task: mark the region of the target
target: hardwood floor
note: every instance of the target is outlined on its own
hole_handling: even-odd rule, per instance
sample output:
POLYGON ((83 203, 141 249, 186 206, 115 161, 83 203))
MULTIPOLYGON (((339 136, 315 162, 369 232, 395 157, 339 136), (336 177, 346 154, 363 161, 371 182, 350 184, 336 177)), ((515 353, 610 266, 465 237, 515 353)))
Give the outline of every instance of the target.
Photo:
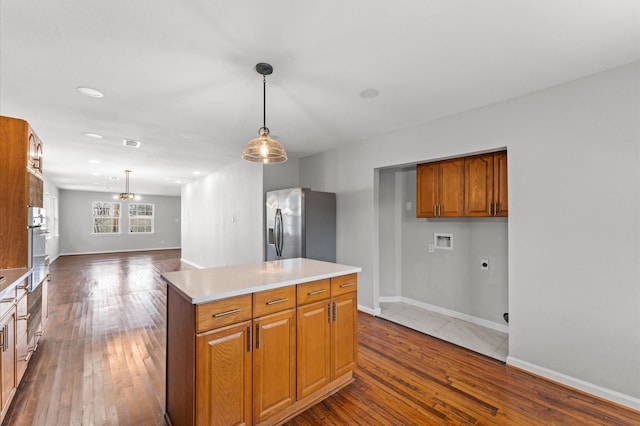
MULTIPOLYGON (((49 288, 49 319, 44 337, 30 364, 3 425, 163 425, 166 288, 159 277, 161 272, 181 269, 178 250, 122 254, 71 256, 59 258, 51 267, 52 278, 49 288)), ((289 426, 314 425, 438 425, 442 424, 525 425, 640 425, 640 413, 610 404, 507 367, 503 363, 378 318, 359 314, 359 366, 355 372, 356 382, 288 422, 289 426)))

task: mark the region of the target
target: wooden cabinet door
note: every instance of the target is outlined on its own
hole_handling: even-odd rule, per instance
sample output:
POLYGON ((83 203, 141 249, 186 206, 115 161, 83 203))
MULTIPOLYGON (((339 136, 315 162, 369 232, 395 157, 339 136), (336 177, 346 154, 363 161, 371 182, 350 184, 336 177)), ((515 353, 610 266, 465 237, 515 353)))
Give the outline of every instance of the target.
POLYGON ((448 160, 439 162, 438 203, 438 217, 462 217, 464 213, 464 158, 448 160))
POLYGON ((253 320, 255 340, 253 356, 253 387, 254 423, 258 423, 263 420, 295 402, 296 398, 296 312, 294 308, 283 311, 253 320))
POLYGON ((494 201, 495 205, 494 210, 494 216, 508 217, 508 196, 507 163, 507 152, 502 152, 494 154, 494 167, 493 171, 494 181, 494 201))
POLYGON ((297 308, 297 398, 301 399, 330 382, 331 378, 330 335, 329 301, 325 300, 302 306, 297 308))
POLYGON ((422 218, 435 217, 437 213, 438 195, 438 163, 426 163, 424 164, 418 164, 416 169, 417 173, 416 210, 416 216, 422 218))
POLYGON ((416 202, 417 206, 416 217, 461 217, 464 212, 464 159, 454 159, 417 165, 417 187, 416 202))
POLYGON ((198 335, 196 339, 196 425, 252 425, 252 372, 251 321, 246 321, 198 335))
POLYGON ((15 351, 16 347, 15 336, 15 308, 11 308, 13 309, 5 316, 0 324, 0 331, 1 335, 0 342, 0 361, 1 387, 0 391, 1 397, 1 405, 2 412, 6 412, 7 405, 16 389, 15 362, 15 351))
POLYGON ((351 293, 333 299, 333 319, 331 325, 331 362, 332 380, 355 368, 357 361, 357 293, 351 293))
POLYGON ((469 157, 465 158, 465 216, 474 217, 500 216, 504 217, 508 216, 507 152, 501 152, 469 157))
POLYGON ((494 154, 488 154, 486 155, 474 156, 465 158, 465 203, 464 201, 465 216, 476 217, 484 217, 493 215, 494 185, 493 181, 494 173, 494 154))

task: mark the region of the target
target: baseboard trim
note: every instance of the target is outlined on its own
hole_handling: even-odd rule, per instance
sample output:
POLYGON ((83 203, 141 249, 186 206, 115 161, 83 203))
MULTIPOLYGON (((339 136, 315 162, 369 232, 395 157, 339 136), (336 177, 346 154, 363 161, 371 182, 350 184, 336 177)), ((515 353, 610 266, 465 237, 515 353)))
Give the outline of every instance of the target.
POLYGON ((119 250, 97 251, 84 252, 64 253, 59 253, 56 259, 61 256, 70 256, 83 255, 102 254, 117 253, 138 252, 151 251, 168 250, 172 250, 181 249, 181 247, 163 247, 159 248, 151 248, 137 249, 119 250))
POLYGON ((594 384, 556 371, 527 362, 512 356, 508 356, 506 362, 507 366, 514 368, 550 381, 603 399, 640 412, 640 399, 609 389, 594 384))
POLYGON ((488 328, 505 333, 509 332, 508 326, 484 319, 463 313, 451 310, 441 307, 412 299, 404 297, 380 297, 378 301, 383 302, 397 303, 399 302, 449 316, 455 318, 488 328))
POLYGON ((362 305, 358 305, 357 309, 363 312, 373 316, 378 316, 381 312, 380 308, 373 309, 366 307, 362 305))
POLYGON ((181 262, 193 267, 197 269, 203 269, 204 267, 197 264, 186 259, 182 258, 180 260, 181 262))

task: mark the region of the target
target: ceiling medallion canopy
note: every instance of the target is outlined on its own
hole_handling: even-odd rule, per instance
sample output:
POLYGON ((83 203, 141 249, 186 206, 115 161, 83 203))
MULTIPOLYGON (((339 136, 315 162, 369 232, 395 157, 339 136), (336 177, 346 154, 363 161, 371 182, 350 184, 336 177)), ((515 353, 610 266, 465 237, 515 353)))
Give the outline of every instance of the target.
POLYGON ((284 148, 278 141, 270 137, 270 132, 266 125, 266 75, 272 74, 273 68, 270 64, 264 63, 258 63, 255 68, 257 72, 263 76, 263 125, 258 131, 259 137, 248 142, 243 151, 242 156, 246 161, 258 162, 266 164, 271 164, 285 162, 288 158, 284 148))
POLYGON ((131 199, 132 199, 136 196, 134 194, 130 192, 129 187, 129 175, 131 172, 131 170, 125 170, 124 172, 126 176, 125 192, 119 194, 118 198, 123 201, 131 199))

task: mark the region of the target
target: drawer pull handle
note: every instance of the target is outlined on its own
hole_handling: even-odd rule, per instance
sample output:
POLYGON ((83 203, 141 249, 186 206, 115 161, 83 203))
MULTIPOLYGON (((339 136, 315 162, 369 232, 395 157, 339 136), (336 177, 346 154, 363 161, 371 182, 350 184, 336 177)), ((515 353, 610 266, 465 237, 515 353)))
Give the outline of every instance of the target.
POLYGON ((282 298, 280 299, 279 299, 267 302, 266 304, 269 305, 273 305, 285 302, 289 300, 288 298, 282 298))
POLYGON ((34 333, 36 337, 37 336, 39 337, 43 336, 44 332, 42 331, 36 331, 38 332, 34 333))
POLYGON ((30 350, 21 360, 28 363, 33 354, 33 351, 30 350))
POLYGON ((217 318, 233 314, 241 312, 241 309, 235 309, 228 311, 215 314, 215 315, 212 316, 215 318, 217 318))
POLYGON ((4 299, 0 299, 0 303, 15 303, 16 301, 16 299, 14 298, 2 298, 4 299))
POLYGON ((25 290, 28 289, 28 284, 23 284, 25 285, 21 285, 17 286, 17 289, 21 290, 25 290))
POLYGON ((345 288, 350 287, 354 285, 354 283, 346 283, 341 285, 340 284, 340 288, 345 288))
POLYGON ((2 352, 6 352, 9 348, 8 327, 10 326, 6 325, 3 327, 2 334, 2 352))
POLYGON ((317 290, 309 292, 308 295, 310 296, 323 293, 326 292, 326 289, 319 289, 321 290, 317 290))
POLYGON ((28 321, 30 319, 31 313, 29 313, 26 315, 20 316, 16 319, 21 320, 26 320, 28 321))

